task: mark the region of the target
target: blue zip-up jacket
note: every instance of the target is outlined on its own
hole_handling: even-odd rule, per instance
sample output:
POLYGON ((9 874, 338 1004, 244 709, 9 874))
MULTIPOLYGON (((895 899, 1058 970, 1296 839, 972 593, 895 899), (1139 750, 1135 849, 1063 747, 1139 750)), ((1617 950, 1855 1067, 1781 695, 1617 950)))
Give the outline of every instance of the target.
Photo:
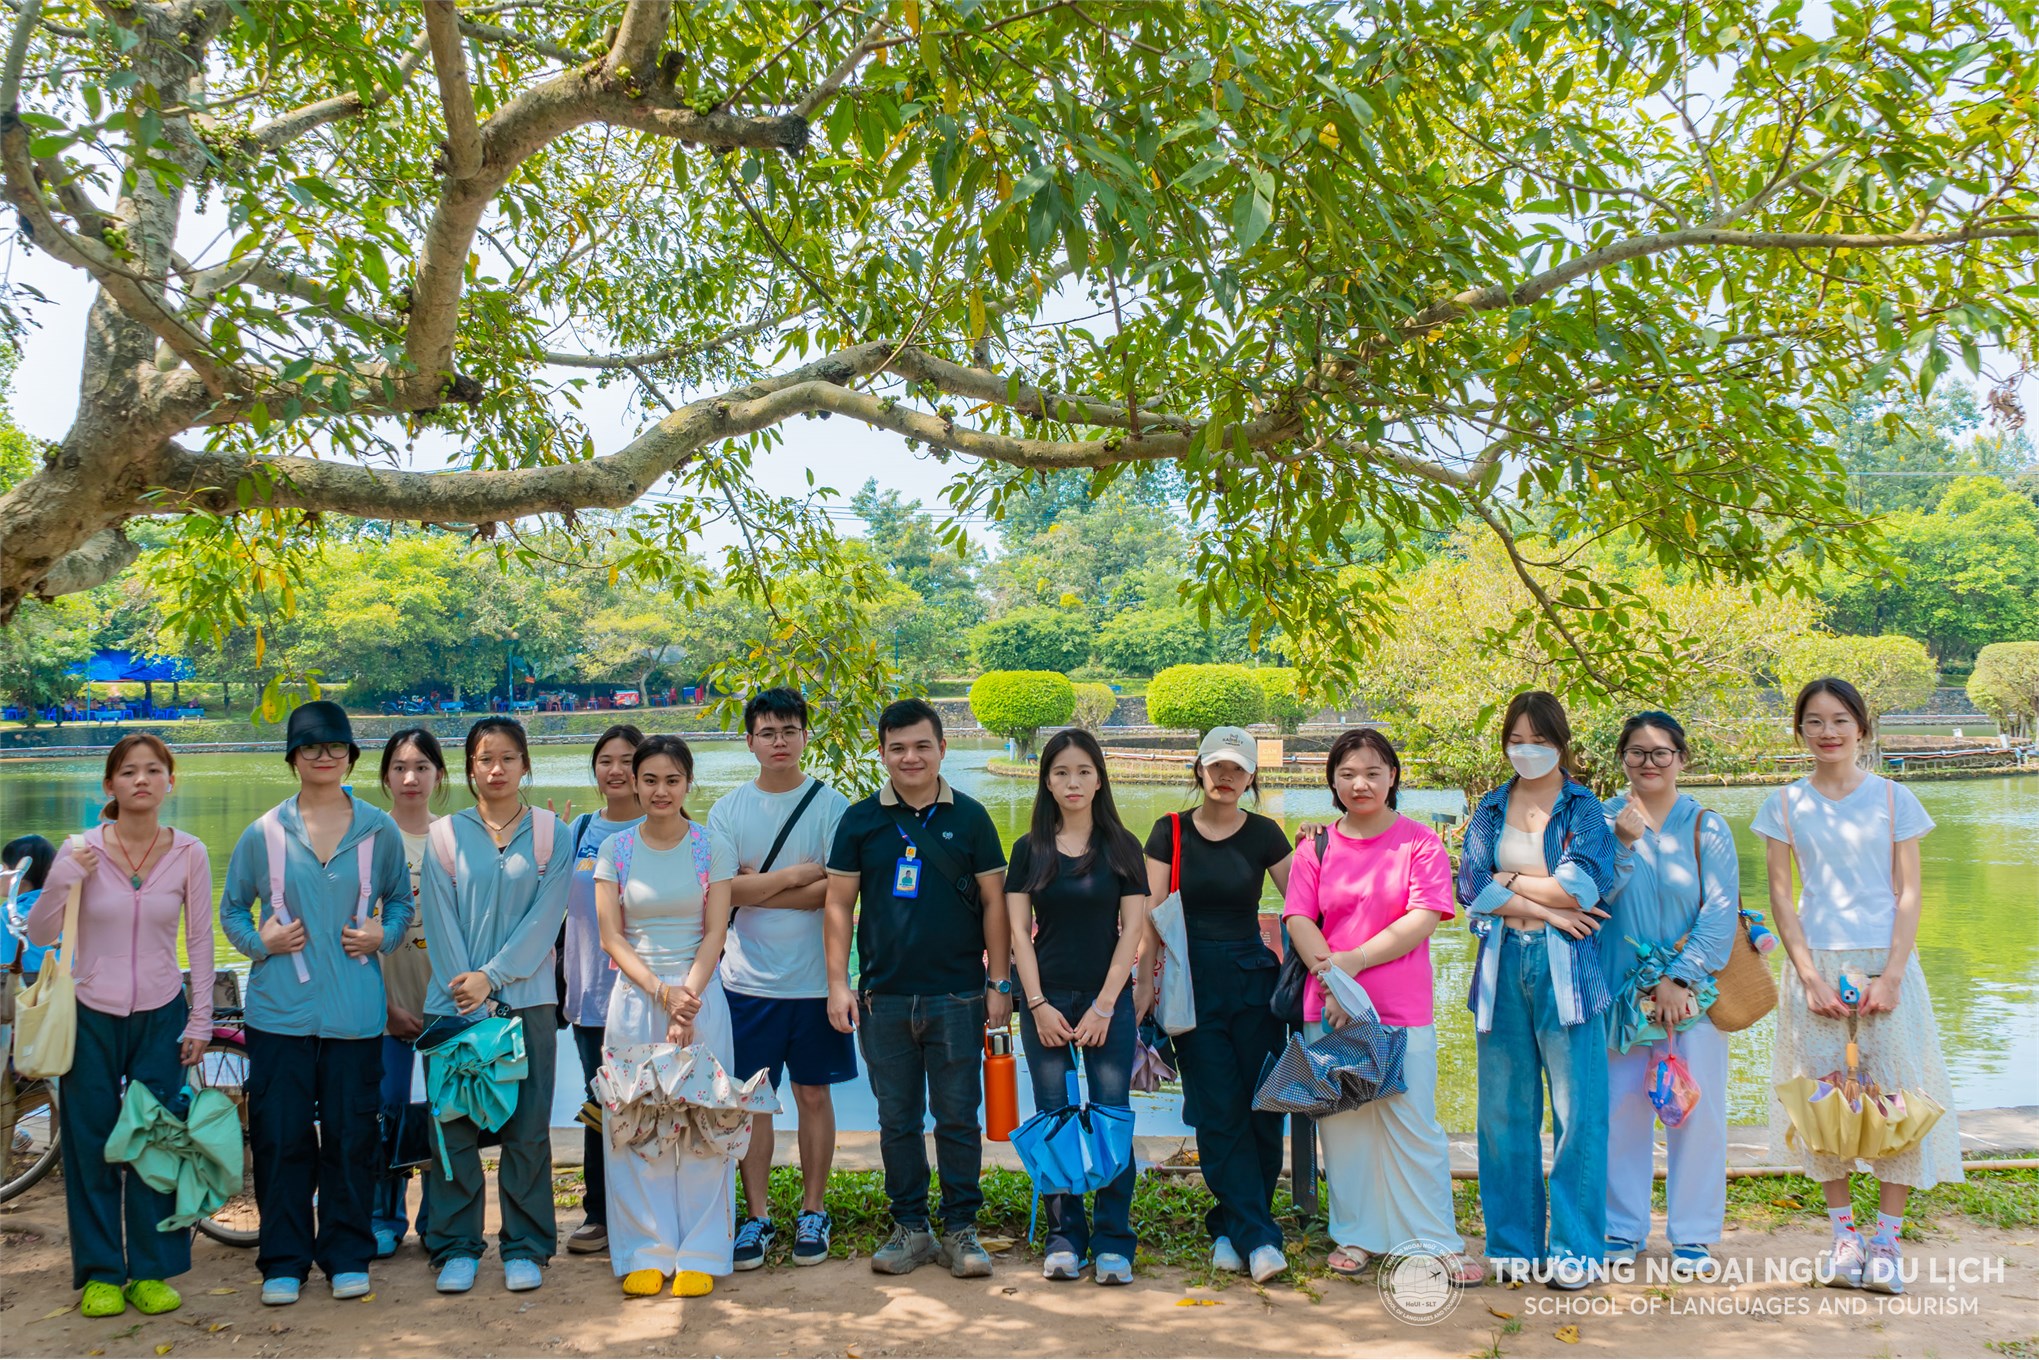
POLYGON ((278 809, 285 833, 284 899, 291 918, 304 923, 308 940, 303 951, 311 981, 300 982, 288 955, 271 956, 259 937, 260 925, 270 917, 268 851, 259 819, 243 831, 232 853, 219 906, 219 921, 231 945, 252 961, 245 997, 245 1020, 250 1027, 274 1034, 343 1039, 373 1038, 382 1035, 388 1022, 381 968, 373 959, 363 963, 343 952, 341 930, 352 922, 359 897, 358 843, 374 836, 371 882, 380 906, 385 955, 398 947, 415 909, 400 830, 386 812, 351 796, 352 820, 330 860, 321 864, 308 841, 295 795, 278 809))
POLYGON ((526 814, 508 845, 500 850, 472 807, 449 817, 456 843, 457 883, 448 877, 435 852, 428 848, 421 883, 422 907, 433 977, 424 1003, 428 1016, 454 1016, 459 1011, 448 990, 454 977, 477 969, 488 976, 496 999, 513 1009, 558 1004, 552 961, 556 939, 565 916, 575 848, 570 825, 562 822, 555 831, 552 857, 541 876, 534 859, 532 817, 526 814))
MULTIPOLYGON (((1660 832, 1644 832, 1632 847, 1617 846, 1615 881, 1604 904, 1611 917, 1600 932, 1602 957, 1611 985, 1624 987, 1637 971, 1637 944, 1669 949, 1685 941, 1664 973, 1696 987, 1727 964, 1738 920, 1739 860, 1731 829, 1717 812, 1699 824, 1703 866, 1693 864, 1694 822, 1706 810, 1689 795, 1679 794, 1660 832)), ((1628 800, 1621 794, 1604 805, 1610 834, 1615 820, 1628 800)))
MULTIPOLYGON (((1515 779, 1484 796, 1467 822, 1456 885, 1458 900, 1467 910, 1469 927, 1481 943, 1468 1004, 1480 1033, 1491 1029, 1493 1001, 1499 985, 1500 938, 1494 913, 1514 894, 1495 880, 1495 860, 1515 779)), ((1617 847, 1600 800, 1585 786, 1567 777, 1555 802, 1544 835, 1543 855, 1552 875, 1583 908, 1598 906, 1614 884, 1617 847)), ((1612 1002, 1595 937, 1574 940, 1561 931, 1548 927, 1544 930, 1561 1020, 1569 1027, 1601 1015, 1612 1002)))

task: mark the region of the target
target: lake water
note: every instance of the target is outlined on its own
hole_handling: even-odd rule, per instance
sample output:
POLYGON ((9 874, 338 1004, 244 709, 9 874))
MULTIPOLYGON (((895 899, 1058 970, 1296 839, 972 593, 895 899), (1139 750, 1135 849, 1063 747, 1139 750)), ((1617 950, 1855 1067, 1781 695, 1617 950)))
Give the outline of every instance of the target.
MULTIPOLYGON (((2039 1104, 2039 779, 2028 777, 1918 783, 1914 788, 1939 825, 1923 844, 1925 904, 1918 951, 1934 997, 1959 1109, 2039 1104)), ((296 787, 279 754, 183 756, 166 819, 204 838, 219 880, 241 829, 296 787)), ((55 840, 96 820, 101 760, 88 758, 0 762, 0 838, 36 831, 55 840)), ((1471 1017, 1463 1005, 1474 953, 1470 936, 1454 922, 1433 937, 1441 1068, 1438 1112, 1448 1128, 1468 1131, 1474 1123, 1474 1056, 1471 1017)), ((988 743, 952 746, 945 770, 956 786, 985 803, 1008 844, 1022 832, 1030 814, 1033 783, 990 775, 984 766, 997 748, 988 743)), ((1772 1032, 1767 1020, 1734 1039, 1730 1120, 1750 1124, 1765 1119, 1772 1032)), ((585 747, 535 747, 533 801, 591 807, 594 793, 585 747)), ((1747 827, 1767 789, 1699 789, 1698 796, 1732 823, 1742 855, 1742 889, 1752 905, 1766 902, 1761 849, 1747 827)), ((732 741, 698 745, 696 814, 756 771, 748 752, 732 741)), ((1122 784, 1115 792, 1126 822, 1142 837, 1157 817, 1186 806, 1184 788, 1122 784)), ((1270 790, 1260 809, 1290 825, 1332 814, 1325 789, 1270 790)), ((875 1128, 875 1110, 863 1084, 838 1092, 843 1127, 875 1128)), ((1182 1131, 1172 1097, 1141 1101, 1140 1128, 1156 1134, 1182 1131)), ((1412 815, 1464 811, 1458 792, 1409 790, 1403 804, 1412 815)), ((578 1103, 570 1044, 561 1049, 562 1121, 578 1103)), ((357 790, 378 803, 372 751, 364 755, 357 790)), ((221 939, 221 959, 239 959, 221 939)))

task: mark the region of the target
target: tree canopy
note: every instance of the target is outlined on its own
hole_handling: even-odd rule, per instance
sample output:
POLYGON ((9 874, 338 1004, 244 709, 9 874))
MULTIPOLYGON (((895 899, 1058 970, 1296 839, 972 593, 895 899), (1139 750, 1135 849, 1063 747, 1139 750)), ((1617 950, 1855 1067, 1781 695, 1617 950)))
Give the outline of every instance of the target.
POLYGON ((772 496, 752 474, 793 418, 834 416, 896 433, 951 466, 951 504, 1000 512, 1039 475, 1088 469, 1093 492, 1143 465, 1170 464, 1194 527, 1187 603, 1310 642, 1310 666, 1349 678, 1395 618, 1386 580, 1417 536, 1474 519, 1524 590, 1493 626, 1599 691, 1654 690, 1666 653, 1632 641, 1664 628, 1652 596, 1594 577, 1581 551, 1610 531, 1701 582, 1803 584, 1826 563, 1874 556, 1873 535, 1848 499, 1827 413, 1855 394, 1931 388, 1956 359, 1981 373, 1985 343, 2031 358, 2039 241, 2032 10, 2021 2, 1678 5, 1629 0, 1515 7, 1404 0, 1309 5, 872 0, 864 5, 675 6, 668 0, 204 3, 200 0, 18 0, 0 82, 0 181, 32 244, 95 283, 74 424, 41 467, 0 495, 0 614, 109 580, 134 560, 138 519, 173 519, 159 573, 194 635, 219 628, 251 593, 289 590, 336 520, 409 521, 508 544, 541 519, 623 573, 682 594, 710 568, 750 611, 756 666, 839 695, 886 688, 883 565, 848 554, 811 496, 772 496), (599 447, 577 412, 587 384, 628 383, 646 422, 622 447, 599 447), (463 451, 452 471, 418 468, 409 447, 430 432, 463 451), (742 538, 717 564, 695 556, 715 520, 742 538))

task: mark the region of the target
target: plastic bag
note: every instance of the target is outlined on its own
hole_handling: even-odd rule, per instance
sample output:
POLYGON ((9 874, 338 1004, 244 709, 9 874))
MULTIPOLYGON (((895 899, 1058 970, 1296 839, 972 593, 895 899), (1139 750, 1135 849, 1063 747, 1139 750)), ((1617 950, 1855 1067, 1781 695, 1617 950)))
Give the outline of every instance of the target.
POLYGON ((1654 1066, 1649 1091, 1650 1098, 1664 1127, 1670 1129, 1680 1128, 1700 1100, 1701 1090, 1686 1064, 1666 1044, 1654 1066))

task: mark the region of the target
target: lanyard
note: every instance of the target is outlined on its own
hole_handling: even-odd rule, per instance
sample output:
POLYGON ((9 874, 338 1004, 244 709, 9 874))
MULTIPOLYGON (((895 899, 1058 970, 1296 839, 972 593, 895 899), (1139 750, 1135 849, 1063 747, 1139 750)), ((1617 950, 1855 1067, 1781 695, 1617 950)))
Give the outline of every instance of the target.
MULTIPOLYGON (((916 815, 921 826, 924 831, 928 828, 932 818, 940 804, 935 803, 916 815)), ((894 821, 894 827, 902 837, 902 841, 917 853, 917 846, 904 828, 894 821)))

